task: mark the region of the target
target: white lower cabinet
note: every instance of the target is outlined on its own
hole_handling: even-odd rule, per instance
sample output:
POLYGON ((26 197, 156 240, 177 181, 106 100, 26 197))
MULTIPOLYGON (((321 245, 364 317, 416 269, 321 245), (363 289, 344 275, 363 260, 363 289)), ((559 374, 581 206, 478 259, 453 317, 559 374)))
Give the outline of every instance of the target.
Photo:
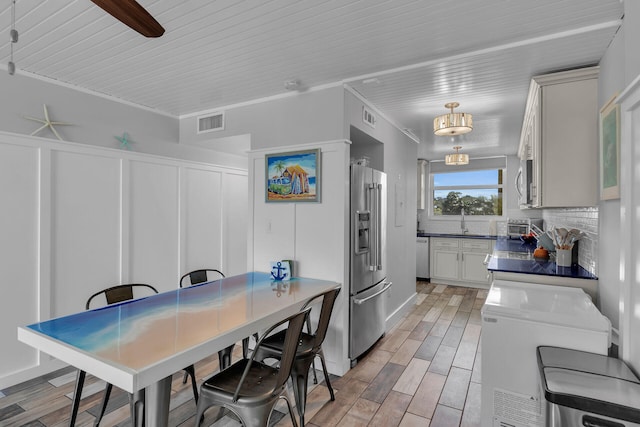
POLYGON ((431 279, 459 280, 460 274, 459 263, 460 265, 459 239, 439 238, 431 238, 431 279))
POLYGON ((465 281, 476 282, 489 283, 488 272, 484 263, 487 253, 466 252, 462 251, 461 274, 461 280, 465 281))
POLYGON ((467 285, 471 284, 489 286, 490 282, 484 261, 487 255, 493 251, 493 240, 485 239, 431 237, 431 281, 447 284, 463 283, 467 285))

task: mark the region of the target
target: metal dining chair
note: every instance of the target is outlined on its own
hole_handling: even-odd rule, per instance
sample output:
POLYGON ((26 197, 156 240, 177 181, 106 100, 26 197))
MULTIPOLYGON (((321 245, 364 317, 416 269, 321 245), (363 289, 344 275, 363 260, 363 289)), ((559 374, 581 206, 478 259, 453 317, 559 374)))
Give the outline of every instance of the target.
MULTIPOLYGON (((312 332, 310 315, 306 316, 307 332, 302 332, 296 352, 291 375, 296 403, 301 425, 304 427, 304 420, 309 370, 313 365, 314 383, 317 384, 314 360, 317 355, 320 359, 326 384, 330 394, 331 402, 336 399, 330 381, 322 348, 322 344, 325 338, 334 305, 341 288, 337 287, 309 300, 302 308, 309 313, 311 306, 318 302, 318 299, 322 298, 322 303, 316 329, 312 332)), ((281 331, 264 339, 260 348, 254 351, 256 360, 261 361, 268 358, 281 359, 285 348, 285 331, 281 331)))
POLYGON ((194 285, 211 281, 222 278, 225 278, 225 275, 220 271, 216 269, 198 269, 185 274, 180 278, 179 286, 182 288, 188 286, 194 285))
MULTIPOLYGON (((105 299, 98 306, 109 305, 134 299, 134 290, 144 289, 147 294, 158 294, 157 288, 147 284, 137 284, 123 284, 104 289, 91 295, 86 302, 85 309, 88 310, 92 308, 92 304, 102 296, 105 299)), ((76 420, 86 373, 85 371, 78 370, 72 403, 72 411, 69 425, 74 426, 76 420)), ((105 412, 112 389, 113 384, 107 383, 104 393, 99 413, 94 425, 99 426, 105 412)), ((185 369, 185 376, 190 376, 192 381, 192 387, 194 398, 197 404, 198 398, 198 389, 195 377, 195 370, 193 364, 185 369)), ((136 425, 133 416, 135 409, 131 400, 132 421, 132 425, 136 425)))
POLYGON ((293 365, 296 353, 296 349, 309 308, 299 312, 277 323, 269 328, 258 341, 255 348, 250 357, 241 359, 224 370, 220 371, 203 382, 200 389, 200 399, 197 406, 196 421, 196 426, 199 426, 207 409, 215 405, 232 411, 240 420, 244 426, 267 426, 274 407, 280 398, 286 401, 290 416, 294 427, 298 427, 290 401, 287 395, 286 384, 293 365), (271 332, 285 323, 289 323, 283 332, 284 342, 279 367, 273 367, 253 359, 265 339, 271 332))

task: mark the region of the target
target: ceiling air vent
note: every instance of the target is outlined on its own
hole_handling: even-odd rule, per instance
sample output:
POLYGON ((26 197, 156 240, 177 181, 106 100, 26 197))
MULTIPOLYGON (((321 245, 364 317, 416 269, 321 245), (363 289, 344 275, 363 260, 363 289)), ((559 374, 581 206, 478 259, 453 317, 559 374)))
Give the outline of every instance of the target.
POLYGON ((376 124, 376 117, 373 112, 366 107, 363 106, 363 119, 364 123, 365 123, 374 128, 375 128, 376 124))
POLYGON ((198 122, 198 133, 203 133, 222 130, 224 129, 224 112, 219 112, 211 115, 203 116, 198 117, 197 124, 198 122))

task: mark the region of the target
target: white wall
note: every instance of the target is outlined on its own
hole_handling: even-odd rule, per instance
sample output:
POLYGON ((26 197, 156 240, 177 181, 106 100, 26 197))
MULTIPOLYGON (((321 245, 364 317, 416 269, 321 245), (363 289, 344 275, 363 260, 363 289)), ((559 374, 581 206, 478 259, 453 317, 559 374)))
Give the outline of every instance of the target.
MULTIPOLYGON (((225 139, 247 134, 251 144, 249 155, 249 186, 247 270, 270 271, 269 261, 293 258, 297 275, 331 280, 348 285, 348 263, 345 264, 348 228, 346 221, 349 149, 343 134, 344 114, 344 91, 341 86, 323 90, 296 93, 263 101, 226 108, 224 130, 206 134, 196 134, 197 115, 182 118, 180 122, 180 144, 186 146, 206 145, 209 138, 225 139), (322 148, 322 203, 265 203, 264 182, 264 156, 268 153, 300 150, 306 148, 322 148)), ((333 373, 342 374, 350 368, 346 356, 348 342, 345 327, 348 323, 348 292, 341 292, 335 307, 324 348, 329 370, 333 373)))
POLYGON ((348 291, 349 275, 347 254, 349 227, 347 216, 349 202, 347 196, 349 178, 348 141, 320 142, 292 147, 281 147, 252 151, 250 155, 250 210, 251 214, 248 270, 269 271, 271 261, 286 259, 294 260, 295 275, 335 281, 345 286, 340 294, 333 311, 330 327, 323 346, 329 371, 341 375, 350 368, 347 357, 348 335, 348 291), (313 148, 321 148, 321 203, 265 203, 265 155, 269 153, 293 151, 313 148))
POLYGON ((640 162, 640 149, 638 145, 638 136, 640 132, 640 73, 618 98, 620 103, 621 123, 621 169, 620 228, 622 237, 620 247, 620 270, 621 282, 619 303, 620 311, 620 347, 622 358, 635 369, 636 373, 640 374, 640 338, 638 332, 640 325, 640 251, 637 238, 640 233, 640 180, 638 169, 640 162))
MULTIPOLYGON (((47 105, 52 120, 72 123, 74 126, 60 126, 56 128, 64 140, 88 143, 107 147, 118 148, 120 143, 113 136, 120 136, 127 131, 134 141, 150 143, 158 142, 169 143, 178 143, 178 120, 174 117, 130 105, 105 97, 99 96, 20 73, 11 76, 7 73, 0 73, 0 87, 4 98, 12 101, 3 103, 0 107, 0 129, 14 133, 29 134, 42 125, 28 120, 22 116, 30 116, 36 118, 43 118, 43 104, 47 105)), ((55 135, 47 129, 37 135, 55 139, 55 135)), ((133 143, 132 149, 137 145, 133 143)))
MULTIPOLYGON (((349 280, 348 252, 349 217, 349 162, 350 156, 349 129, 352 124, 361 125, 362 102, 347 94, 341 86, 323 90, 300 93, 259 103, 231 107, 225 111, 225 130, 216 133, 216 137, 223 138, 239 135, 250 135, 249 176, 250 189, 248 269, 268 271, 270 261, 280 259, 295 259, 296 274, 338 281, 348 288, 349 280), (307 148, 322 148, 322 203, 264 203, 264 155, 270 153, 299 150, 307 148)), ((374 133, 362 128, 384 144, 384 171, 390 175, 388 197, 390 209, 388 231, 390 270, 389 277, 394 283, 393 293, 389 295, 388 314, 388 327, 392 326, 415 295, 415 244, 416 144, 385 120, 381 120, 374 133), (403 203, 396 210, 396 201, 403 203)), ((324 347, 330 371, 341 375, 349 369, 347 328, 348 322, 348 293, 345 289, 339 296, 324 347)), ((195 133, 197 116, 182 118, 180 126, 180 143, 199 144, 202 136, 195 133)))
POLYGON ((372 147, 372 166, 379 168, 387 174, 387 280, 393 281, 393 285, 387 293, 387 329, 391 328, 411 306, 416 295, 416 243, 417 181, 417 144, 377 112, 375 129, 362 121, 364 100, 347 90, 344 95, 345 109, 345 135, 349 135, 352 126, 382 143, 383 151, 381 165, 376 166, 376 148, 372 147))
MULTIPOLYGON (((598 275, 600 279, 598 293, 598 299, 601 312, 610 319, 613 327, 617 329, 619 325, 619 306, 620 272, 619 263, 620 255, 618 250, 620 242, 620 199, 599 201, 599 232, 598 275)), ((598 107, 605 105, 612 96, 620 93, 626 85, 625 80, 624 55, 626 22, 622 31, 618 32, 607 50, 600 63, 600 72, 598 82, 598 107)))
MULTIPOLYGON (((619 300, 620 296, 619 291, 621 285, 620 278, 620 257, 619 248, 621 236, 620 231, 620 199, 599 201, 599 246, 598 273, 600 278, 598 298, 601 312, 610 319, 614 328, 618 329, 620 315, 619 300)), ((598 82, 598 101, 600 108, 613 96, 621 93, 629 82, 625 77, 626 57, 625 40, 628 26, 626 18, 622 28, 617 34, 605 53, 600 63, 600 72, 598 82)))
POLYGON ((197 134, 197 114, 180 119, 180 144, 197 144, 212 138, 222 138, 248 134, 251 135, 251 150, 273 147, 310 143, 316 141, 329 141, 343 138, 343 90, 341 86, 323 90, 293 93, 287 96, 263 102, 258 102, 230 108, 225 113, 225 130, 209 133, 197 134))
POLYGON ((152 284, 160 291, 175 289, 182 274, 196 268, 211 267, 220 269, 228 275, 246 272, 246 252, 247 172, 242 170, 74 143, 63 143, 48 139, 1 132, 0 137, 0 188, 4 201, 0 216, 0 254, 2 258, 3 288, 9 296, 0 300, 0 340, 4 344, 0 356, 0 389, 30 378, 60 365, 51 364, 48 357, 17 341, 17 327, 83 310, 88 297, 96 291, 119 283, 134 282, 152 284))
MULTIPOLYGON (((622 111, 623 121, 621 132, 621 198, 615 200, 601 201, 599 205, 599 298, 602 312, 611 319, 612 325, 620 330, 620 353, 636 372, 640 374, 640 340, 636 333, 640 325, 640 319, 637 308, 640 303, 640 284, 637 271, 638 259, 637 242, 639 219, 634 213, 638 211, 638 198, 636 194, 640 185, 637 170, 639 162, 637 158, 637 130, 640 125, 640 119, 636 109, 635 113, 622 111)), ((631 108, 630 101, 634 96, 628 94, 637 89, 630 86, 640 76, 640 56, 636 45, 640 35, 640 2, 625 1, 624 5, 625 13, 623 25, 600 62, 599 92, 599 103, 602 107, 613 95, 627 92, 625 108, 631 108)))
POLYGON ((640 217, 636 214, 640 208, 640 179, 638 173, 640 154, 638 150, 638 137, 640 130, 640 57, 637 47, 637 41, 640 36, 640 3, 625 1, 624 36, 624 52, 625 86, 619 100, 621 104, 621 177, 620 220, 620 266, 619 275, 621 281, 619 302, 620 314, 620 347, 622 358, 640 375, 640 339, 637 333, 640 327, 640 279, 640 250, 637 239, 640 232, 640 217))
MULTIPOLYGON (((183 146, 179 143, 179 118, 154 110, 146 109, 126 103, 118 99, 66 86, 61 83, 42 79, 20 71, 11 77, 8 73, 0 73, 0 92, 6 102, 0 103, 0 131, 29 135, 39 128, 42 124, 25 119, 24 115, 42 119, 44 117, 43 104, 46 104, 52 120, 72 123, 74 126, 56 126, 57 131, 65 141, 69 141, 108 148, 120 148, 121 144, 115 137, 122 137, 125 132, 129 135, 129 147, 132 151, 215 164, 223 164, 233 167, 246 168, 246 154, 232 154, 217 150, 215 143, 200 146, 192 145, 183 146)), ((36 135, 42 137, 56 139, 51 130, 46 129, 36 135)))
MULTIPOLYGON (((40 154, 38 147, 20 144, 0 144, 0 193, 3 199, 0 211, 0 255, 3 260, 0 266, 3 296, 0 300, 0 338, 2 342, 2 351, 0 355, 0 378, 28 366, 36 364, 38 355, 17 344, 17 326, 28 324, 39 318, 40 308, 39 304, 40 282, 44 285, 46 294, 46 278, 40 279, 39 271, 48 268, 47 260, 39 260, 40 245, 48 243, 39 239, 40 218, 39 213, 41 179, 39 166, 40 154)), ((0 380, 0 388, 4 387, 4 382, 0 380)), ((46 314, 48 308, 42 307, 46 314)))
POLYGON ((637 48, 637 43, 640 38, 640 2, 630 0, 624 2, 624 22, 623 26, 624 38, 624 50, 625 54, 623 63, 625 72, 624 79, 627 84, 633 81, 640 73, 640 55, 637 48))

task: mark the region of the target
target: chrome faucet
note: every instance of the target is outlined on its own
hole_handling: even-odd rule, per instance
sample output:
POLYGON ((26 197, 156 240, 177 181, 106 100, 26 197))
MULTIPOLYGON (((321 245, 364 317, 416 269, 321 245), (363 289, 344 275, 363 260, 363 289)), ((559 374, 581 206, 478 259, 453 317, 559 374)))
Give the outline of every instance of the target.
POLYGON ((465 215, 464 208, 461 208, 461 224, 460 222, 461 233, 464 234, 468 231, 465 224, 465 215))

